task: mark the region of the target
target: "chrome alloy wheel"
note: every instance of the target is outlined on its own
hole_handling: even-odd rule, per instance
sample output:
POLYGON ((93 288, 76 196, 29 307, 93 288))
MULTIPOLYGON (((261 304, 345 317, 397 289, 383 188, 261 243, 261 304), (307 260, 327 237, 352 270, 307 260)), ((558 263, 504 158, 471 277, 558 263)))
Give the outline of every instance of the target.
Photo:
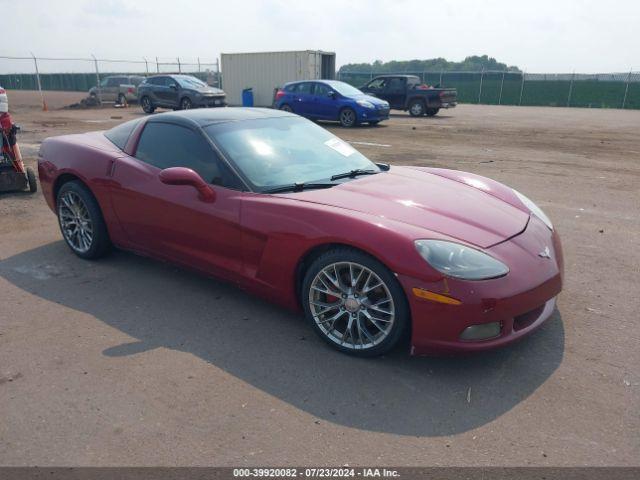
POLYGON ((371 270, 357 263, 349 262, 339 262, 328 265, 319 271, 311 283, 309 294, 309 304, 312 316, 318 327, 327 338, 342 347, 355 350, 365 350, 380 344, 391 332, 395 318, 395 308, 392 296, 386 284, 371 270))
POLYGON ((80 253, 87 253, 91 247, 94 236, 93 223, 87 207, 81 197, 76 192, 70 191, 66 191, 60 198, 58 208, 58 216, 62 231, 65 239, 72 249, 80 253))

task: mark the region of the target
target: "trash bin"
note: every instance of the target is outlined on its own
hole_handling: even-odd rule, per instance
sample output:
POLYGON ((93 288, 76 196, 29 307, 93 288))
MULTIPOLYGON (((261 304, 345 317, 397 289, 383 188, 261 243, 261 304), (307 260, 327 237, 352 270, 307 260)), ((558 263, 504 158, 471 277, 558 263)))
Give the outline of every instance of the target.
POLYGON ((247 88, 242 90, 242 103, 243 107, 253 107, 254 105, 254 101, 252 88, 247 88))

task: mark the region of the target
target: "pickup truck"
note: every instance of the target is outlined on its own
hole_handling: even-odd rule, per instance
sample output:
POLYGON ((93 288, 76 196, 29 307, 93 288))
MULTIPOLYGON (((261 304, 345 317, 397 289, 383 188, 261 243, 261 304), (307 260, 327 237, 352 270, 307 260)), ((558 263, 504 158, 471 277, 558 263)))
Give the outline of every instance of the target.
POLYGON ((125 103, 137 102, 137 87, 146 77, 135 75, 115 75, 106 77, 102 80, 98 86, 92 87, 89 91, 89 96, 95 100, 101 102, 114 102, 121 105, 125 103))
POLYGON ((413 116, 435 116, 441 108, 454 108, 457 104, 457 91, 453 88, 434 88, 422 84, 419 77, 414 75, 382 75, 375 78, 359 89, 365 93, 386 100, 392 109, 408 111, 413 116))

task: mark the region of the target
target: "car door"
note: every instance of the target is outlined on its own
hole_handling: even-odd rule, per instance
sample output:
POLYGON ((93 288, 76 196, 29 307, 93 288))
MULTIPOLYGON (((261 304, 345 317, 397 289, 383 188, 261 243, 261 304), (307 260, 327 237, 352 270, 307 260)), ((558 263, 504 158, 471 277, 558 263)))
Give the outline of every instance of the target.
POLYGON ((316 81, 313 86, 312 97, 313 95, 313 110, 317 118, 329 120, 334 120, 338 118, 340 104, 335 96, 337 94, 327 85, 316 81))
POLYGON ((294 100, 292 108, 295 113, 305 116, 313 116, 313 108, 312 104, 313 100, 312 91, 312 82, 304 82, 297 85, 294 94, 294 100))
POLYGON ((119 90, 119 86, 121 83, 121 77, 109 77, 107 83, 102 99, 103 101, 114 102, 116 101, 119 90))
POLYGON ((385 83, 383 96, 379 96, 390 103, 391 108, 399 109, 403 109, 406 95, 406 85, 407 79, 404 77, 392 77, 387 79, 386 83, 385 83))
POLYGON ((242 193, 238 188, 239 182, 220 160, 208 141, 200 131, 164 121, 148 121, 140 136, 134 156, 125 155, 115 161, 112 175, 111 198, 112 206, 132 249, 232 280, 239 278, 242 264, 240 225, 240 209, 242 193), (217 196, 213 204, 202 201, 193 187, 186 185, 180 186, 163 184, 158 177, 162 169, 176 166, 191 168, 210 184, 217 196))
POLYGON ((158 77, 154 79, 154 85, 153 89, 155 98, 155 103, 160 106, 167 107, 173 107, 177 106, 177 87, 175 87, 176 83, 171 77, 164 76, 162 77, 158 77), (174 87, 169 86, 174 84, 174 87))

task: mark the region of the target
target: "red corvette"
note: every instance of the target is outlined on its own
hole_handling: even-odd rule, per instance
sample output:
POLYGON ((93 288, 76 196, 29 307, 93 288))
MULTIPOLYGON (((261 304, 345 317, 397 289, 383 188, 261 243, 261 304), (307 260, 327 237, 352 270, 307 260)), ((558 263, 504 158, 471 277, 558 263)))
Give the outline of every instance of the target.
POLYGON ((364 356, 382 354, 409 337, 413 354, 430 354, 481 350, 504 345, 532 332, 551 316, 562 285, 563 264, 560 240, 549 219, 529 198, 498 182, 472 174, 443 169, 391 166, 373 163, 349 145, 308 120, 284 112, 264 109, 226 108, 167 113, 133 120, 108 131, 48 138, 42 145, 38 167, 43 191, 50 208, 57 214, 63 237, 73 253, 90 260, 104 255, 113 246, 172 262, 236 283, 245 289, 289 308, 302 309, 313 328, 328 344, 344 352, 364 356))

